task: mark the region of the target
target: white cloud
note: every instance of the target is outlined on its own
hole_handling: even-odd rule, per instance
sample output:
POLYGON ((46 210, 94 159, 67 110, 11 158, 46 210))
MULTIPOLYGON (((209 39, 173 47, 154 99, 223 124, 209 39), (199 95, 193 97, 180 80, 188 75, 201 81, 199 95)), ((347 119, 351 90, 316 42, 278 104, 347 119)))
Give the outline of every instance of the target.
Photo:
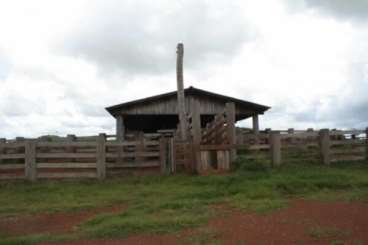
POLYGON ((9 58, 5 53, 5 52, 0 49, 0 82, 6 79, 8 75, 11 68, 11 62, 9 58))
MULTIPOLYGON (((340 127, 365 127, 368 116, 365 110, 368 104, 365 94, 368 88, 368 30, 362 23, 366 21, 365 15, 358 8, 364 9, 366 5, 353 1, 346 10, 340 2, 327 1, 323 4, 310 0, 295 2, 293 7, 284 0, 236 1, 230 2, 221 0, 175 1, 164 0, 152 2, 147 0, 131 1, 34 1, 0 1, 0 28, 2 36, 0 40, 0 137, 29 136, 38 136, 42 134, 94 134, 102 132, 113 132, 114 120, 103 108, 107 106, 175 89, 175 48, 178 41, 183 41, 185 45, 185 86, 189 85, 273 106, 272 110, 261 117, 261 126, 273 128, 340 127)), ((240 123, 249 126, 249 121, 240 123)))
POLYGON ((235 56, 237 51, 242 44, 254 35, 249 27, 241 10, 241 1, 235 1, 231 3, 225 3, 221 1, 192 0, 188 1, 159 1, 154 4, 149 0, 125 1, 113 0, 109 1, 92 1, 86 6, 85 15, 81 15, 80 20, 63 41, 62 45, 67 52, 78 57, 94 62, 108 73, 116 71, 122 72, 126 75, 161 74, 171 70, 175 61, 175 45, 179 42, 184 42, 186 48, 185 52, 187 68, 199 67, 199 69, 204 69, 206 64, 220 63, 235 56))
POLYGON ((316 8, 323 14, 330 14, 339 18, 359 21, 364 20, 368 20, 368 1, 364 0, 348 0, 350 1, 342 0, 326 0, 322 1, 318 0, 305 0, 306 6, 312 8, 316 8))

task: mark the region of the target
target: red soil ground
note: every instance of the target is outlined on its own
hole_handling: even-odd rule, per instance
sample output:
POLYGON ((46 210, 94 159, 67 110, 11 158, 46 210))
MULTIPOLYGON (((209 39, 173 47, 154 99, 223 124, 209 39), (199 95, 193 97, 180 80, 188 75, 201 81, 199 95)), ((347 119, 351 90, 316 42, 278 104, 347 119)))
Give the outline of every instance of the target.
MULTIPOLYGON (((200 236, 200 230, 206 229, 214 232, 214 239, 220 241, 224 244, 238 245, 243 244, 278 244, 282 245, 293 244, 329 244, 333 241, 342 241, 346 244, 359 245, 368 244, 368 205, 360 203, 310 201, 300 199, 291 201, 289 207, 265 214, 258 214, 227 209, 226 214, 212 220, 203 228, 184 231, 180 234, 154 235, 136 235, 120 240, 83 240, 64 242, 52 242, 46 244, 58 245, 65 244, 80 245, 84 244, 119 245, 137 245, 150 244, 154 245, 165 244, 191 244, 187 237, 200 236)), ((39 216, 38 222, 33 216, 32 220, 27 218, 14 222, 0 221, 0 229, 12 234, 19 234, 26 230, 28 234, 42 231, 61 232, 71 231, 74 226, 85 219, 94 216, 98 211, 76 214, 62 214, 39 216)), ((107 210, 99 210, 103 213, 107 210)))
POLYGON ((0 219, 0 230, 3 233, 14 236, 19 235, 25 235, 42 233, 57 234, 61 234, 73 231, 74 227, 84 221, 91 218, 100 213, 115 213, 124 210, 125 206, 120 205, 117 206, 102 208, 87 211, 72 213, 60 213, 46 214, 32 215, 13 217, 0 219))

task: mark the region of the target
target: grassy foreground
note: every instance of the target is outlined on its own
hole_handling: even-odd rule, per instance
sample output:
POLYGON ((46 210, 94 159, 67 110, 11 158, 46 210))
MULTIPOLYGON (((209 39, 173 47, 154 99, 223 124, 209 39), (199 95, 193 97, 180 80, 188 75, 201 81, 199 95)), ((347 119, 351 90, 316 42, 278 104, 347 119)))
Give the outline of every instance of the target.
POLYGON ((128 208, 124 212, 116 214, 102 214, 81 224, 76 233, 71 235, 54 236, 46 234, 40 234, 24 237, 10 237, 0 232, 0 244, 36 244, 41 241, 50 240, 85 238, 121 238, 131 234, 144 233, 160 233, 175 232, 185 228, 196 227, 205 223, 218 212, 213 208, 213 204, 224 204, 238 208, 259 212, 264 212, 284 207, 290 197, 297 197, 314 198, 326 200, 336 199, 368 201, 368 162, 352 163, 343 163, 327 167, 319 165, 302 165, 290 164, 277 169, 272 169, 259 162, 246 161, 241 158, 236 163, 236 169, 228 175, 216 176, 188 176, 184 175, 162 176, 128 177, 103 181, 74 181, 26 183, 0 183, 0 219, 9 216, 50 212, 73 212, 118 204, 126 204, 128 208))

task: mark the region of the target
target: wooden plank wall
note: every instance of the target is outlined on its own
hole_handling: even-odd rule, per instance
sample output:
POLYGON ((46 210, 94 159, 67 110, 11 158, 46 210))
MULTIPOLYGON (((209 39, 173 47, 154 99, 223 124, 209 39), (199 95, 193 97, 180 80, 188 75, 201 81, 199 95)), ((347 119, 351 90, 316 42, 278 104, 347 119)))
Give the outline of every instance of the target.
MULTIPOLYGON (((163 98, 153 103, 149 103, 136 105, 129 108, 126 108, 119 113, 129 115, 177 115, 178 111, 178 107, 177 98, 174 96, 167 98, 163 98)), ((203 96, 188 94, 190 95, 185 95, 185 108, 188 108, 186 112, 191 112, 191 104, 195 101, 199 103, 199 113, 203 115, 205 114, 210 115, 218 114, 223 112, 224 108, 224 101, 205 97, 203 96)), ((248 108, 242 107, 238 105, 235 109, 236 109, 236 114, 243 114, 248 115, 254 113, 254 111, 248 108)))

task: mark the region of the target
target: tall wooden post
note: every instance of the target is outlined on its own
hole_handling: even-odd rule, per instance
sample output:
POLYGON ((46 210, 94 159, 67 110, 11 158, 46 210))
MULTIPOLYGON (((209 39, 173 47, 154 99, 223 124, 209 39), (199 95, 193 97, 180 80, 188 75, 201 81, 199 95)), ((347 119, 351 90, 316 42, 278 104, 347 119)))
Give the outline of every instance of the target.
POLYGON ((177 61, 176 65, 177 85, 177 92, 178 106, 178 110, 180 125, 180 134, 181 140, 187 140, 187 123, 185 105, 184 89, 183 74, 183 63, 184 49, 184 45, 180 42, 177 46, 177 61))
POLYGON ((106 178, 106 135, 102 133, 98 136, 97 140, 96 157, 96 162, 97 178, 101 180, 106 178))
POLYGON ((328 165, 330 164, 330 140, 329 129, 321 129, 319 133, 320 146, 320 150, 322 159, 322 163, 328 165))
POLYGON ((31 140, 27 140, 24 142, 25 146, 25 175, 28 180, 32 181, 32 182, 36 180, 37 176, 36 156, 36 141, 31 140))
POLYGON ((235 122, 236 118, 235 111, 235 104, 231 102, 232 103, 226 103, 226 107, 227 131, 229 142, 231 146, 230 157, 230 161, 234 161, 236 157, 237 153, 236 150, 236 133, 235 122))
POLYGON ((271 159, 271 163, 272 167, 277 167, 281 165, 281 136, 279 131, 274 131, 270 132, 270 143, 271 159))
POLYGON ((193 148, 192 146, 194 160, 193 162, 194 166, 192 168, 193 170, 200 171, 201 167, 201 162, 200 145, 202 137, 201 127, 200 110, 200 105, 199 101, 195 100, 194 99, 191 103, 192 122, 192 126, 193 134, 192 132, 193 138, 193 148))

